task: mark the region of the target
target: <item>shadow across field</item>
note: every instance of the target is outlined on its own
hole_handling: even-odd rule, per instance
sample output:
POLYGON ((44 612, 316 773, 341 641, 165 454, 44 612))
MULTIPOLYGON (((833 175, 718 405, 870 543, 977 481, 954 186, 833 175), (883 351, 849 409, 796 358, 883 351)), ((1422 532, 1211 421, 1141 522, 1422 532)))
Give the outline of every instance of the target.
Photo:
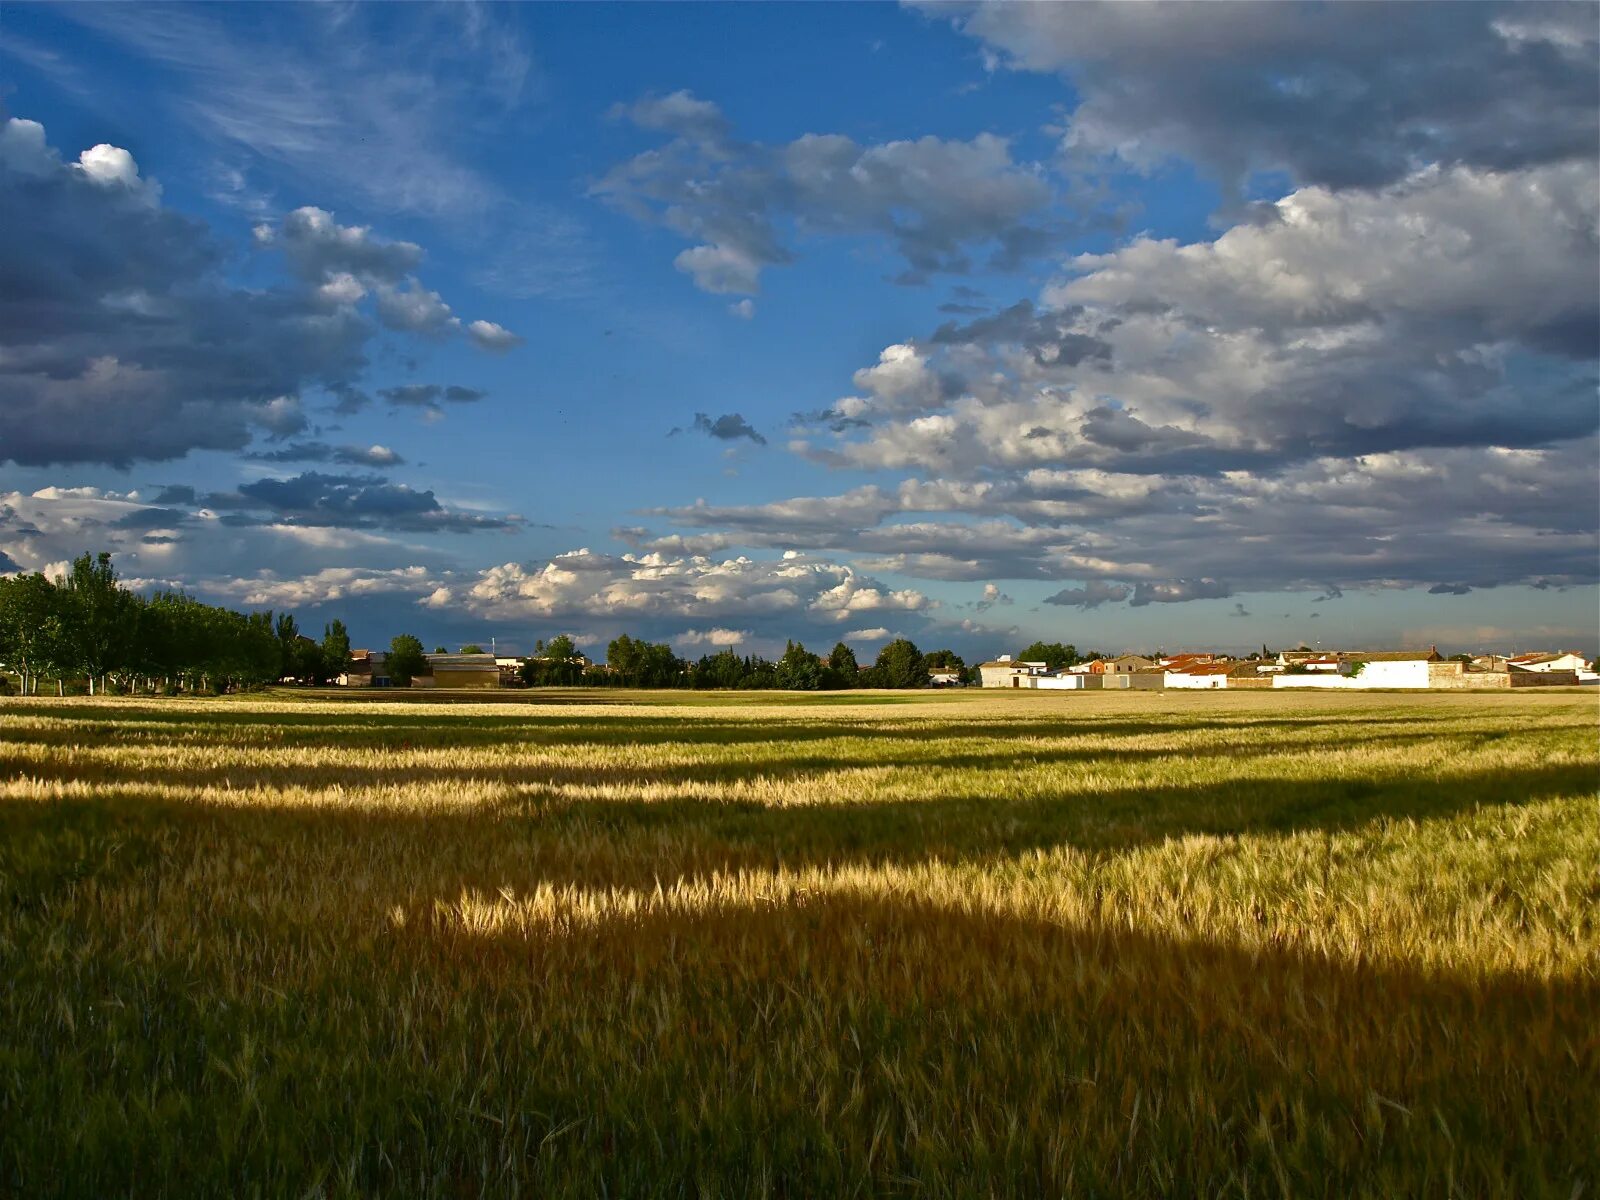
POLYGON ((369 747, 418 748, 441 746, 560 746, 739 745, 828 741, 850 738, 877 741, 973 738, 1019 739, 1081 735, 1102 738, 1134 737, 1217 730, 1248 736, 1333 729, 1370 730, 1392 727, 1413 732, 1458 727, 1460 714, 1403 713, 1288 716, 1194 712, 1139 715, 1060 711, 1033 717, 968 718, 864 715, 854 719, 798 717, 733 719, 634 712, 624 715, 559 716, 538 711, 514 718, 480 715, 332 714, 310 710, 267 711, 218 708, 210 711, 152 706, 74 704, 66 706, 7 704, 3 715, 45 718, 51 723, 29 728, 0 727, 1 741, 68 746, 103 739, 147 744, 181 734, 184 745, 369 747))
MULTIPOLYGON (((1096 855, 1119 853, 1172 838, 1344 831, 1389 821, 1439 819, 1487 805, 1523 805, 1551 797, 1593 794, 1595 775, 1586 764, 1554 764, 1532 769, 1483 768, 1442 777, 1297 779, 1243 774, 1224 781, 1185 786, 1100 783, 1091 791, 1003 795, 960 793, 901 799, 851 799, 848 772, 840 774, 840 795, 824 803, 775 805, 753 800, 709 800, 687 796, 642 800, 572 798, 538 787, 491 791, 482 802, 449 809, 409 810, 390 805, 276 804, 256 793, 239 805, 173 797, 168 780, 131 780, 115 794, 0 810, 0 833, 87 845, 114 838, 131 848, 155 838, 179 858, 228 841, 314 851, 329 861, 381 851, 406 863, 406 887, 412 895, 555 885, 647 887, 662 879, 699 878, 732 870, 942 862, 995 865, 1029 852, 1065 846, 1096 855)), ((59 878, 75 880, 78 867, 67 864, 59 878)))
MULTIPOLYGON (((330 803, 281 803, 256 788, 279 777, 227 762, 194 769, 9 760, 38 780, 108 784, 103 793, 0 806, 0 1193, 506 1194, 1039 1195, 1569 1196, 1597 1181, 1600 978, 1413 970, 1365 944, 1349 962, 1261 937, 1259 946, 1135 931, 1109 906, 1073 926, 989 908, 1031 852, 1068 846, 1089 856, 1086 895, 1116 874, 1116 856, 1185 835, 1218 835, 1217 860, 1244 849, 1273 859, 1272 836, 1346 831, 1595 793, 1593 763, 1557 761, 1513 769, 1485 745, 1508 734, 1406 712, 1337 726, 1351 751, 1433 742, 1458 770, 1407 779, 1401 753, 1345 777, 1287 775, 1269 760, 1318 748, 1323 717, 1217 717, 1205 714, 938 721, 932 737, 995 738, 992 750, 942 748, 913 723, 586 717, 427 721, 390 715, 373 736, 423 747, 525 742, 530 724, 554 746, 733 744, 733 761, 612 768, 579 762, 487 769, 406 761, 285 767, 282 783, 325 790, 330 803), (741 782, 801 775, 835 780, 825 803, 573 797, 565 785, 741 782), (1181 755, 1227 758, 1229 778, 1180 786, 1139 782, 1138 768, 1175 757, 1114 740, 1202 730, 1221 736, 1181 755), (866 892, 847 888, 849 868, 938 863, 991 869, 866 892), (411 810, 373 795, 342 805, 339 789, 438 783, 465 795, 459 808, 411 810), (916 794, 852 794, 884 765, 916 794), (1084 768, 1083 791, 1030 770, 1059 765, 1084 768), (518 905, 546 888, 581 890, 543 910, 518 905), (236 803, 196 797, 203 787, 249 789, 236 803), (774 874, 817 867, 821 886, 774 874), (744 869, 749 886, 709 887, 744 869)), ((159 749, 336 746, 350 733, 316 713, 196 713, 105 704, 36 730, 0 727, 2 740, 52 746, 123 740, 159 749)), ((1312 843, 1275 860, 1314 885, 1321 848, 1312 843)), ((1323 878, 1349 870, 1329 836, 1323 878)))
MULTIPOLYGON (((41 956, 24 955, 1 1003, 9 1065, 0 1089, 11 1122, 0 1144, 0 1189, 21 1193, 317 1193, 329 1163, 340 1163, 349 1193, 681 1195, 686 1179, 715 1194, 838 1195, 911 1189, 930 1195, 1203 1195, 1571 1197, 1596 1177, 1600 1052, 1592 1022, 1600 981, 1467 976, 1135 932, 1112 924, 1076 928, 912 896, 795 893, 696 910, 651 910, 574 924, 463 923, 447 907, 459 892, 356 896, 336 920, 305 928, 287 910, 266 926, 255 897, 194 894, 192 917, 162 941, 137 928, 96 928, 92 989, 78 998, 41 956), (20 1004, 43 997, 83 1015, 70 1040, 59 1022, 20 1021, 20 1004), (398 897, 410 919, 386 919, 398 897)), ((272 894, 290 897, 315 889, 321 860, 288 846, 272 894)))

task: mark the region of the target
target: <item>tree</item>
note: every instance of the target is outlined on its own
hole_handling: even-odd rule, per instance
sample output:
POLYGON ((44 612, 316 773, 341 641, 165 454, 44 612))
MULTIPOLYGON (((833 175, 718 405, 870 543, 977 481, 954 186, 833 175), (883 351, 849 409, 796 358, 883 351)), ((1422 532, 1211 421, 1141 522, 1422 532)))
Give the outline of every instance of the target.
POLYGON ((482 654, 485 652, 482 646, 474 643, 462 646, 460 653, 465 654, 482 654))
POLYGON ((786 642, 786 649, 776 668, 776 681, 779 688, 794 690, 820 690, 824 683, 824 664, 818 656, 806 650, 801 642, 786 642))
POLYGON ((927 653, 924 657, 925 665, 930 669, 941 669, 961 671, 965 668, 964 659, 952 650, 942 649, 927 653))
POLYGON ((130 661, 136 636, 137 606, 131 594, 121 588, 108 551, 93 557, 86 552, 74 560, 61 590, 61 599, 66 601, 62 615, 75 653, 76 667, 87 676, 91 695, 95 693, 97 682, 103 691, 107 676, 124 668, 130 661))
POLYGON ((336 619, 326 624, 321 648, 324 669, 331 678, 344 674, 349 664, 351 647, 347 629, 341 620, 336 619))
POLYGON ((441 645, 435 647, 434 654, 444 654, 448 653, 447 648, 441 645))
POLYGON ((280 664, 279 678, 298 677, 297 664, 297 641, 299 634, 297 622, 293 615, 289 613, 278 614, 274 623, 274 630, 280 651, 280 664))
POLYGON ((901 638, 891 642, 881 650, 874 665, 874 686, 893 688, 922 688, 928 686, 929 680, 923 656, 912 641, 901 638))
POLYGON ((1074 646, 1070 644, 1052 643, 1037 641, 1021 652, 1019 659, 1025 662, 1044 662, 1048 670, 1054 671, 1078 663, 1079 657, 1074 646))
POLYGON ((572 638, 564 634, 560 634, 553 638, 546 644, 542 644, 542 656, 552 662, 567 662, 577 658, 577 650, 572 638))
POLYGON ((394 684, 402 687, 409 686, 413 678, 427 672, 427 662, 422 642, 413 635, 403 634, 392 638, 387 659, 387 672, 394 684))
POLYGON ((56 584, 41 573, 0 578, 0 659, 18 674, 23 694, 37 694, 39 678, 53 674, 58 680, 71 669, 72 652, 62 618, 63 599, 56 584))

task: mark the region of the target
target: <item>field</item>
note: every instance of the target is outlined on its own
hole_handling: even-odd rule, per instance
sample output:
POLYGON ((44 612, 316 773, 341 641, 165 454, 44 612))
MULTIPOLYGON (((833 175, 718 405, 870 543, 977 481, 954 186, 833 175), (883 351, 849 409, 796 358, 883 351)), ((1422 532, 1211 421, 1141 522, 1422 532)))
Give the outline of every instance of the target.
POLYGON ((993 694, 897 696, 536 694, 537 703, 384 702, 381 697, 0 702, 0 1193, 16 1195, 690 1195, 1595 1196, 1600 1177, 1600 768, 1592 695, 993 694))

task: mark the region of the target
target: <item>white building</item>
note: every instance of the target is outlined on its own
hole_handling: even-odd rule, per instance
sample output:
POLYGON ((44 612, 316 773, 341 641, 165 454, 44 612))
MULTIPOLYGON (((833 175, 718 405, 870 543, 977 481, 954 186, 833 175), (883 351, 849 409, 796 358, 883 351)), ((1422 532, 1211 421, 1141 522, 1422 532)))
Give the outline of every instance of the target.
POLYGON ((1030 680, 1049 673, 1045 662, 1030 662, 1014 660, 1011 655, 1001 655, 992 661, 979 664, 981 685, 986 688, 1022 688, 1034 686, 1030 680))
POLYGON ((1435 647, 1427 650, 1341 654, 1338 668, 1332 671, 1304 668, 1305 674, 1286 670, 1272 677, 1273 688, 1386 689, 1424 689, 1430 687, 1430 664, 1442 661, 1435 647))
POLYGON ((1507 667, 1512 670, 1541 672, 1562 671, 1586 672, 1591 670, 1591 663, 1578 653, 1569 651, 1558 653, 1532 653, 1514 656, 1506 660, 1507 667))

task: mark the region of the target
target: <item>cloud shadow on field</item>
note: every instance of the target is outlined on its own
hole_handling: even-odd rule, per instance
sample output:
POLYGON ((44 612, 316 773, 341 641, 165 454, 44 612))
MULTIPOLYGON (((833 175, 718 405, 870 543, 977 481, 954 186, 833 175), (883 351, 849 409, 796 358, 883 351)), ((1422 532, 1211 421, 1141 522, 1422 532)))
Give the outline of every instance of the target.
POLYGON ((977 1194, 1205 1194, 1221 1179, 1311 1196, 1414 1194, 1444 1180, 1463 1195, 1567 1195, 1596 1172, 1599 979, 1417 969, 1384 959, 1380 946, 1351 962, 1265 937, 1256 945, 1132 931, 1109 907, 1079 926, 988 907, 981 888, 1031 852, 1071 846, 1100 862, 1184 835, 1218 835, 1218 858, 1252 851, 1244 838, 1346 831, 1594 793, 1591 762, 1501 765, 1496 740, 1579 726, 1572 711, 1509 728, 1450 728, 1450 719, 1367 713, 1340 733, 1353 749, 1433 743, 1448 774, 1406 778, 1403 752, 1340 778, 1274 776, 1268 758, 1316 750, 1318 718, 1225 716, 1211 710, 1075 718, 934 720, 933 730, 997 739, 992 754, 939 745, 925 722, 649 720, 585 716, 479 724, 390 714, 366 740, 322 716, 112 705, 6 706, 59 724, 7 724, 5 774, 103 789, 0 806, 0 910, 12 923, 18 987, 96 1006, 71 1037, 76 1074, 61 1069, 64 1026, 20 1020, 13 1074, 23 1120, 0 1157, 0 1177, 114 1191, 158 1133, 186 1149, 141 1174, 141 1187, 173 1192, 306 1191, 326 1162, 351 1163, 358 1192, 395 1192, 418 1177, 473 1182, 485 1162, 518 1161, 529 1191, 640 1194, 694 1176, 727 1193, 839 1194, 869 1178, 879 1192, 938 1178, 977 1194), (722 740, 744 755, 725 763, 451 765, 441 747, 705 746, 722 740), (1115 740, 1203 731, 1218 739, 1176 757, 1227 759, 1229 778, 1180 786, 1139 781, 1175 758, 1115 740), (832 869, 937 863, 993 869, 947 879, 948 893, 852 890, 832 869), (562 784, 651 785, 672 777, 692 792, 648 800, 572 796, 562 784), (807 775, 836 788, 819 804, 765 804, 759 783, 807 775), (328 763, 251 769, 251 752, 330 747, 328 763), (127 750, 125 764, 26 757, 40 746, 127 750), (419 784, 460 807, 405 810, 405 784, 419 784), (750 882, 698 904, 694 888, 742 870, 750 882), (273 802, 271 787, 325 789, 330 803, 273 802), (394 751, 371 768, 335 758, 337 746, 394 751), (692 795, 709 783, 752 785, 746 800, 692 795), (78 1119, 116 1093, 119 1121, 78 1119), (129 1083, 134 1046, 161 1072, 129 1083), (863 768, 815 743, 856 741, 863 768), (866 793, 886 776, 926 798, 866 793), (553 908, 521 910, 517 900, 554 888, 553 908), (128 1087, 144 1088, 151 1103, 121 1108, 128 1087), (337 789, 378 789, 343 805, 337 789), (192 750, 195 768, 162 764, 192 750))
MULTIPOLYGON (((1015 795, 961 791, 915 798, 850 798, 852 771, 839 771, 837 797, 818 803, 767 804, 758 789, 748 797, 714 798, 680 794, 648 799, 571 797, 554 789, 569 772, 557 766, 507 774, 437 772, 447 785, 486 790, 482 802, 411 812, 377 798, 369 808, 336 804, 274 803, 255 787, 272 787, 271 774, 224 767, 185 771, 131 770, 123 777, 97 776, 108 790, 96 799, 59 798, 35 818, 43 824, 122 829, 130 837, 167 829, 197 844, 244 836, 262 845, 315 843, 325 853, 359 854, 375 840, 403 856, 413 888, 433 894, 553 885, 647 887, 659 879, 696 878, 729 870, 968 862, 988 865, 1057 846, 1111 855, 1172 838, 1347 831, 1380 822, 1438 819, 1486 805, 1522 805, 1553 797, 1592 794, 1596 785, 1590 764, 1574 763, 1461 771, 1436 777, 1384 775, 1305 779, 1252 774, 1192 785, 1102 780, 1081 792, 1039 781, 1019 785, 1015 795), (172 795, 231 783, 242 790, 238 804, 172 795), (475 845, 483 852, 466 856, 454 848, 475 845)), ((365 784, 382 788, 427 783, 436 773, 415 766, 399 772, 311 771, 295 785, 347 790, 365 784)), ((571 771, 587 782, 617 783, 629 773, 571 771)), ((70 780, 74 773, 31 770, 32 777, 70 780)), ((759 781, 779 776, 757 766, 749 778, 759 781)), ((292 768, 281 773, 286 782, 308 772, 292 768)), ((1097 752, 1075 761, 1113 760, 1097 752)), ((639 772, 635 781, 649 785, 653 773, 639 772)))
MULTIPOLYGON (((409 1177, 473 1180, 484 1162, 512 1161, 560 1194, 655 1193, 661 1179, 694 1176, 741 1195, 777 1181, 782 1194, 842 1194, 869 1178, 884 1191, 915 1178, 981 1194, 1202 1194, 1268 1178, 1290 1195, 1404 1195, 1446 1178, 1461 1195, 1567 1195, 1594 1170, 1600 1108, 1589 1102, 1600 1054, 1590 1021, 1600 981, 1418 971, 1398 964, 1131 931, 1115 920, 1082 927, 911 894, 794 890, 718 904, 516 924, 516 902, 479 891, 477 919, 460 919, 434 865, 451 854, 428 821, 405 834, 422 874, 392 893, 361 891, 314 930, 270 909, 316 893, 327 863, 360 851, 362 821, 307 821, 278 812, 236 825, 242 846, 262 845, 263 897, 237 893, 238 876, 213 876, 218 894, 197 894, 181 939, 98 930, 96 1001, 128 996, 78 1032, 72 1054, 90 1070, 54 1079, 43 1071, 61 1031, 37 1022, 14 1057, 20 1087, 74 1086, 69 1102, 24 1104, 12 1133, 12 1180, 72 1180, 97 1167, 96 1190, 114 1190, 146 1138, 179 1136, 186 1152, 143 1167, 143 1184, 174 1192, 229 1192, 222 1182, 298 1192, 331 1161, 353 1165, 359 1192, 393 1192, 409 1177), (136 1037, 162 1070, 122 1121, 67 1130, 84 1101, 116 1087, 115 1050, 136 1037), (294 1125, 290 1141, 245 1113, 254 1110, 294 1125), (251 1062, 226 1076, 211 1064, 251 1062)), ((95 882, 102 892, 163 873, 159 859, 135 856, 95 882)))

